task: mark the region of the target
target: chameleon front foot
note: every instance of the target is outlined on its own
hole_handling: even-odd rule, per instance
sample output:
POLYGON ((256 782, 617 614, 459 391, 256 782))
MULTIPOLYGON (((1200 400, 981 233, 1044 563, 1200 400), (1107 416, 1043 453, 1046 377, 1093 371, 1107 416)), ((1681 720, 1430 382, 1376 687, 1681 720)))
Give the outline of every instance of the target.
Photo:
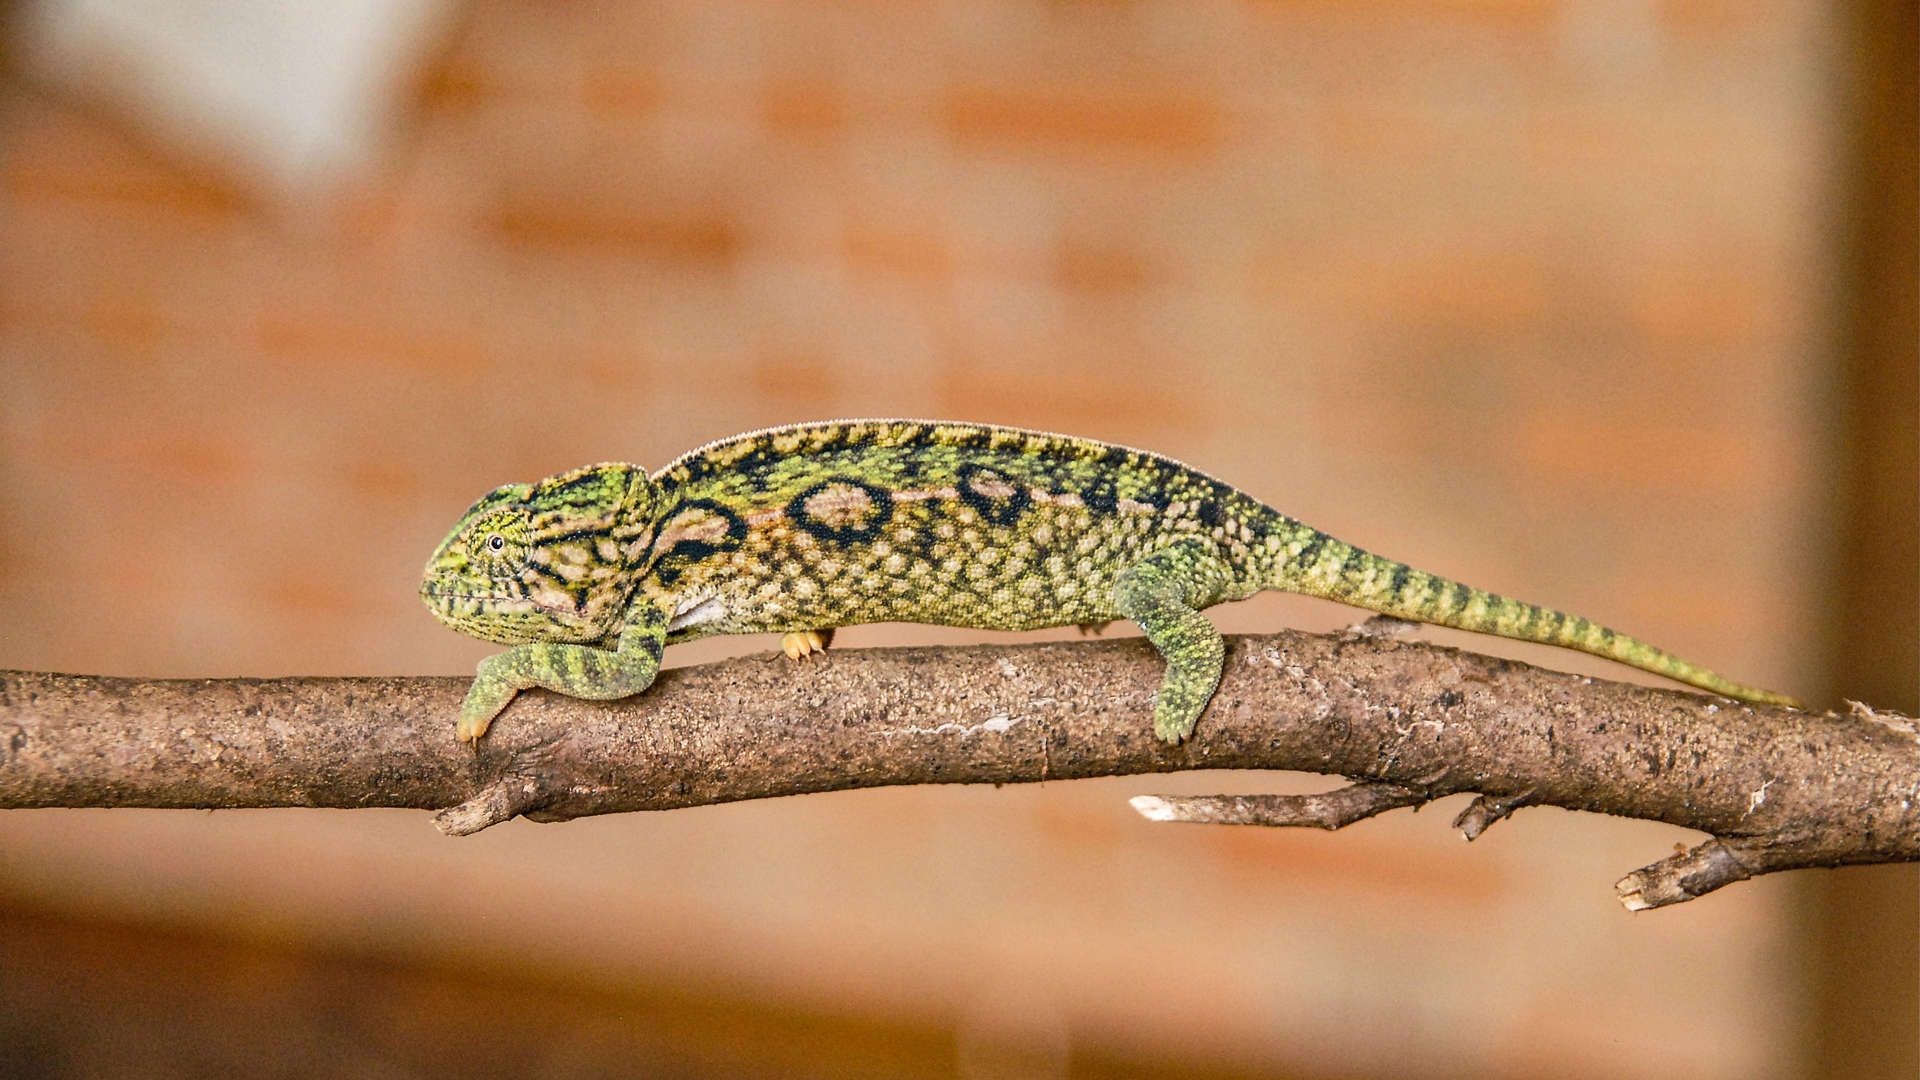
POLYGON ((782 635, 781 649, 790 659, 799 660, 812 654, 825 652, 830 644, 834 633, 832 628, 788 632, 782 635))
POLYGON ((512 662, 508 657, 512 654, 500 654, 481 661, 475 678, 463 700, 456 728, 457 738, 463 742, 475 743, 486 734, 492 722, 526 684, 511 675, 512 662))
POLYGON ((493 720, 511 699, 503 700, 496 704, 474 702, 475 693, 471 690, 462 706, 456 729, 458 741, 475 743, 486 734, 493 720))
POLYGON ((650 609, 630 613, 614 650, 571 643, 522 643, 482 661, 462 705, 456 733, 461 740, 475 742, 485 735, 493 719, 523 690, 538 686, 571 697, 592 700, 614 700, 645 691, 657 673, 663 648, 665 620, 650 609))

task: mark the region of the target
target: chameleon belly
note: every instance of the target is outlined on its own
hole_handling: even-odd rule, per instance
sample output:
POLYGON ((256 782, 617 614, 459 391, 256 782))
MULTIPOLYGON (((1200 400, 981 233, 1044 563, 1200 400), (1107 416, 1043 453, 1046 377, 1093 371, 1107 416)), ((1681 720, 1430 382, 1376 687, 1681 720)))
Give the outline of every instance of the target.
POLYGON ((1139 624, 1170 665, 1154 708, 1155 732, 1171 743, 1186 738, 1217 685, 1225 645, 1200 609, 1269 588, 1321 596, 1407 619, 1575 648, 1748 701, 1793 704, 1792 699, 1737 683, 1588 620, 1479 590, 1361 550, 1287 517, 1223 482, 1161 456, 1100 442, 1013 428, 911 420, 860 420, 767 429, 708 444, 651 475, 631 464, 602 464, 491 492, 469 509, 429 563, 421 596, 443 623, 513 647, 484 661, 462 710, 459 735, 476 740, 517 691, 536 685, 581 697, 622 698, 651 684, 666 644, 718 633, 803 631, 880 621, 907 621, 1014 630, 1127 618, 1139 624))

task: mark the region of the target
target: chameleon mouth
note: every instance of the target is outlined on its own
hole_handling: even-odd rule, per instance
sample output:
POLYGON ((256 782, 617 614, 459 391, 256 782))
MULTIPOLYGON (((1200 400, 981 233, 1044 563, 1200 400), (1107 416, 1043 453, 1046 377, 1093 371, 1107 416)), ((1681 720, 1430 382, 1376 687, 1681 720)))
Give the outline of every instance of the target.
POLYGON ((498 614, 533 611, 568 615, 575 614, 574 608, 544 603, 525 597, 490 594, 472 594, 439 589, 422 585, 420 597, 432 608, 451 612, 455 604, 462 603, 485 607, 487 614, 498 614))
POLYGON ((423 586, 420 590, 420 595, 425 598, 463 600, 507 600, 511 598, 493 594, 477 594, 456 592, 432 588, 423 586))

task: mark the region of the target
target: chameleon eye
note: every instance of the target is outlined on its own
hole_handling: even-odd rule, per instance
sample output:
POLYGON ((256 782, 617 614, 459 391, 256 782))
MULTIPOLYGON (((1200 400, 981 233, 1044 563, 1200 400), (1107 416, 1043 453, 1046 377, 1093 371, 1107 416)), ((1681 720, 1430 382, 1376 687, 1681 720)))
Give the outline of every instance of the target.
POLYGON ((499 534, 495 533, 488 536, 486 540, 486 545, 491 551, 498 552, 503 550, 505 546, 504 538, 499 534))

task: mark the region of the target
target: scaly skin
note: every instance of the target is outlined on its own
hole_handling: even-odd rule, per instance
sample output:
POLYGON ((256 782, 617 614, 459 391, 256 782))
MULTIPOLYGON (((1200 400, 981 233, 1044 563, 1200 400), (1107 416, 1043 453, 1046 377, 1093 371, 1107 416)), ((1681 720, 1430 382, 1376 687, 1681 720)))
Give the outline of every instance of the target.
POLYGON ((652 684, 665 645, 718 633, 780 632, 791 656, 825 646, 807 633, 869 622, 901 621, 1015 630, 1131 618, 1165 656, 1169 668, 1154 707, 1154 731, 1169 744, 1188 738, 1220 679, 1224 644, 1200 609, 1270 588, 1325 597, 1401 618, 1578 649, 1748 702, 1796 704, 1782 695, 1745 686, 1579 617, 1497 596, 1362 551, 1275 511, 1236 489, 1162 456, 1094 441, 1003 427, 909 420, 854 420, 767 429, 709 444, 651 475, 631 464, 602 464, 491 492, 472 507, 429 562, 421 592, 436 617, 458 630, 513 647, 482 662, 459 719, 459 738, 476 741, 518 691, 535 685, 595 700, 630 696, 652 684))

